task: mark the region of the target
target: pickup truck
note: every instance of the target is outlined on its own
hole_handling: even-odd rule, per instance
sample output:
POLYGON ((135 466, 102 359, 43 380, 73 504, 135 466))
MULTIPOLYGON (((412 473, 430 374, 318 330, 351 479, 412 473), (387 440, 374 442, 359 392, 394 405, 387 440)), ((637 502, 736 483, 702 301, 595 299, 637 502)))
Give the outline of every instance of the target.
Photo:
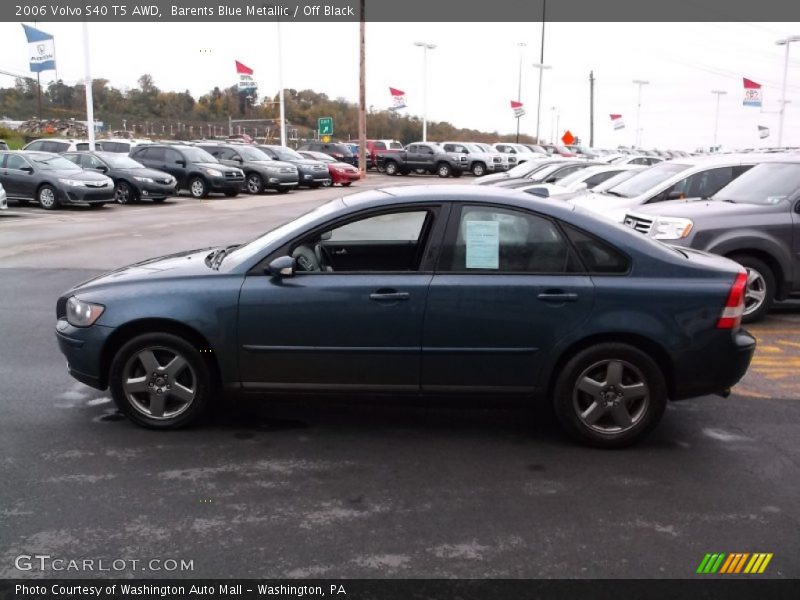
POLYGON ((503 154, 499 152, 487 152, 474 143, 454 142, 445 141, 440 144, 446 152, 464 154, 467 156, 468 162, 467 169, 473 173, 476 177, 480 177, 488 173, 502 172, 508 170, 508 162, 503 160, 503 154))
POLYGON ((722 255, 741 264, 748 273, 745 295, 744 322, 754 322, 763 317, 775 300, 783 300, 800 293, 800 155, 776 155, 775 161, 758 164, 708 198, 692 201, 670 201, 631 208, 624 218, 624 224, 645 235, 672 245, 695 249, 722 255))
POLYGON ((440 178, 455 177, 460 177, 468 167, 468 160, 465 154, 446 152, 439 144, 427 142, 409 144, 404 150, 389 154, 385 153, 377 153, 376 158, 378 169, 384 171, 388 175, 406 175, 412 172, 437 174, 440 178))

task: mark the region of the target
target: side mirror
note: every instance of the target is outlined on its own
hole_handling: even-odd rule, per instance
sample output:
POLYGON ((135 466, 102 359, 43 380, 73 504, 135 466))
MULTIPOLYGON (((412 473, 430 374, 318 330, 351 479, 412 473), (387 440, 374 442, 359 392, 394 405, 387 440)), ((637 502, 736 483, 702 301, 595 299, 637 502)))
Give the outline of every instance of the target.
POLYGON ((176 160, 175 163, 176 164, 180 166, 185 167, 186 165, 186 161, 179 159, 180 160, 176 160))
POLYGON ((289 256, 282 256, 273 260, 265 270, 266 274, 270 275, 277 278, 291 277, 294 275, 295 267, 295 259, 289 256))
POLYGON ((101 165, 97 167, 96 168, 95 170, 101 173, 107 173, 109 169, 105 165, 101 165))
POLYGON ((237 155, 233 159, 235 162, 242 163, 243 161, 242 157, 237 155))
POLYGON ((34 171, 32 167, 28 166, 25 166, 21 168, 20 171, 25 172, 29 174, 33 174, 34 171))

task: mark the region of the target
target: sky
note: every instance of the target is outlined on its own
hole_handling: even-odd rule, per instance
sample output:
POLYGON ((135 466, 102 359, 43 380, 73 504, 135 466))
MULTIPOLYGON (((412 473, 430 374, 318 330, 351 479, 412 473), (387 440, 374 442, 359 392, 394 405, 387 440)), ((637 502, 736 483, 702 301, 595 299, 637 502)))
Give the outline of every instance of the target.
MULTIPOLYGON (((776 145, 785 49, 774 44, 777 39, 800 34, 800 23, 546 23, 544 63, 552 68, 543 71, 540 132, 547 140, 568 130, 589 143, 589 72, 595 72, 595 145, 605 148, 635 143, 638 93, 634 78, 651 82, 642 88, 640 122, 642 147, 691 150, 714 143, 716 97, 711 90, 721 90, 717 143, 728 149, 776 145), (743 106, 742 76, 763 84, 763 109, 743 106), (626 128, 614 131, 609 114, 622 113, 626 128), (769 127, 771 137, 760 141, 757 126, 769 127)), ((520 132, 535 135, 539 70, 531 65, 540 62, 541 23, 368 23, 366 33, 367 71, 367 105, 381 110, 391 105, 389 85, 407 92, 407 114, 423 115, 423 50, 413 44, 419 40, 438 45, 428 53, 427 119, 446 120, 457 126, 509 133, 517 128, 509 103, 517 99, 521 58, 521 99, 528 113, 520 121, 520 132)), ((107 78, 114 87, 134 87, 140 74, 150 73, 161 90, 190 91, 196 98, 216 85, 223 87, 236 83, 234 59, 254 69, 260 92, 269 96, 279 90, 277 28, 276 23, 94 23, 89 26, 92 76, 107 78)), ((358 97, 358 23, 285 23, 281 25, 284 87, 310 89, 356 102, 358 97)), ((71 84, 85 77, 81 23, 40 23, 36 26, 55 36, 58 76, 71 84)), ((783 145, 800 146, 800 41, 790 46, 783 145)), ((27 74, 26 40, 20 23, 0 23, 0 69, 27 74)), ((0 86, 13 86, 13 79, 0 75, 0 86)), ((44 72, 43 83, 56 75, 44 72)))

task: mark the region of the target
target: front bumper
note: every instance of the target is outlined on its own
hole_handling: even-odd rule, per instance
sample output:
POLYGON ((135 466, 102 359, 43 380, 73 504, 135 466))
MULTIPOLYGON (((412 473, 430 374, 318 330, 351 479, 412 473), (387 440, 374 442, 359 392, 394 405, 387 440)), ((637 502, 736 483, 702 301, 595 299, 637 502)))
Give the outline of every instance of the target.
POLYGON ((684 353, 675 365, 671 400, 677 400, 705 395, 725 392, 737 384, 747 372, 756 348, 756 339, 743 328, 735 332, 720 330, 716 341, 697 351, 684 353))
POLYGON ((107 374, 102 372, 102 349, 114 329, 96 324, 90 327, 83 328, 73 327, 64 318, 57 320, 56 333, 59 348, 66 358, 68 371, 72 377, 85 384, 97 389, 104 390, 108 387, 107 374))
POLYGON ((360 172, 347 172, 341 173, 331 170, 330 175, 334 184, 348 183, 353 182, 360 180, 360 172))
POLYGON ((83 205, 100 204, 114 201, 114 190, 113 186, 108 185, 101 188, 63 186, 60 190, 60 202, 67 204, 83 205))
POLYGON ((324 171, 299 171, 299 185, 304 186, 315 186, 322 185, 329 181, 332 181, 327 169, 324 171))
POLYGON ((237 192, 241 191, 245 181, 243 176, 234 178, 220 177, 211 177, 207 177, 209 185, 210 191, 215 192, 237 192))
POLYGON ((175 195, 177 194, 177 182, 168 185, 166 184, 142 182, 135 182, 141 199, 157 199, 175 195))
POLYGON ((264 183, 266 188, 271 189, 296 188, 299 183, 299 174, 283 173, 279 173, 277 174, 269 174, 264 177, 264 183))

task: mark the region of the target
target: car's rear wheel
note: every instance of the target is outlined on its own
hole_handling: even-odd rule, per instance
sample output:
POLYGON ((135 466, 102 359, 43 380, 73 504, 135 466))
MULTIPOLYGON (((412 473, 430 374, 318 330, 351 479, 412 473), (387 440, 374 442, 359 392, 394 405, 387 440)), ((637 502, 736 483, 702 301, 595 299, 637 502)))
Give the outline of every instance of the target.
POLYGON ((667 393, 663 373, 650 356, 635 347, 618 343, 602 343, 579 352, 568 361, 559 374, 554 390, 554 408, 559 421, 566 432, 579 442, 597 447, 612 448, 627 446, 639 440, 652 430, 660 420, 666 407, 667 393))
POLYGON ((201 177, 193 177, 189 183, 189 189, 191 196, 197 199, 207 198, 209 192, 208 185, 205 180, 201 177))
POLYGON ((475 162, 472 167, 472 174, 477 177, 480 177, 484 175, 486 171, 486 168, 484 164, 479 162, 475 162))
POLYGON ((248 176, 246 184, 247 190, 250 194, 261 194, 264 190, 264 183, 263 179, 259 174, 253 173, 248 176))
POLYGON ((53 210, 58 208, 59 204, 57 197, 57 193, 54 187, 46 184, 39 189, 37 193, 37 201, 42 208, 46 210, 53 210))
POLYGON ((134 202, 138 199, 136 192, 127 182, 120 181, 115 185, 114 198, 116 202, 123 205, 134 202))
POLYGON ((770 309, 774 301, 776 289, 776 277, 772 270, 764 261, 749 255, 734 255, 729 257, 744 267, 747 272, 747 281, 745 293, 745 306, 742 321, 746 323, 751 323, 761 320, 770 309))
POLYGON ((119 409, 134 422, 145 427, 157 429, 171 429, 185 426, 199 417, 209 404, 212 388, 208 365, 201 356, 197 348, 182 338, 171 334, 143 334, 134 338, 122 346, 112 361, 109 382, 113 398, 119 409))

